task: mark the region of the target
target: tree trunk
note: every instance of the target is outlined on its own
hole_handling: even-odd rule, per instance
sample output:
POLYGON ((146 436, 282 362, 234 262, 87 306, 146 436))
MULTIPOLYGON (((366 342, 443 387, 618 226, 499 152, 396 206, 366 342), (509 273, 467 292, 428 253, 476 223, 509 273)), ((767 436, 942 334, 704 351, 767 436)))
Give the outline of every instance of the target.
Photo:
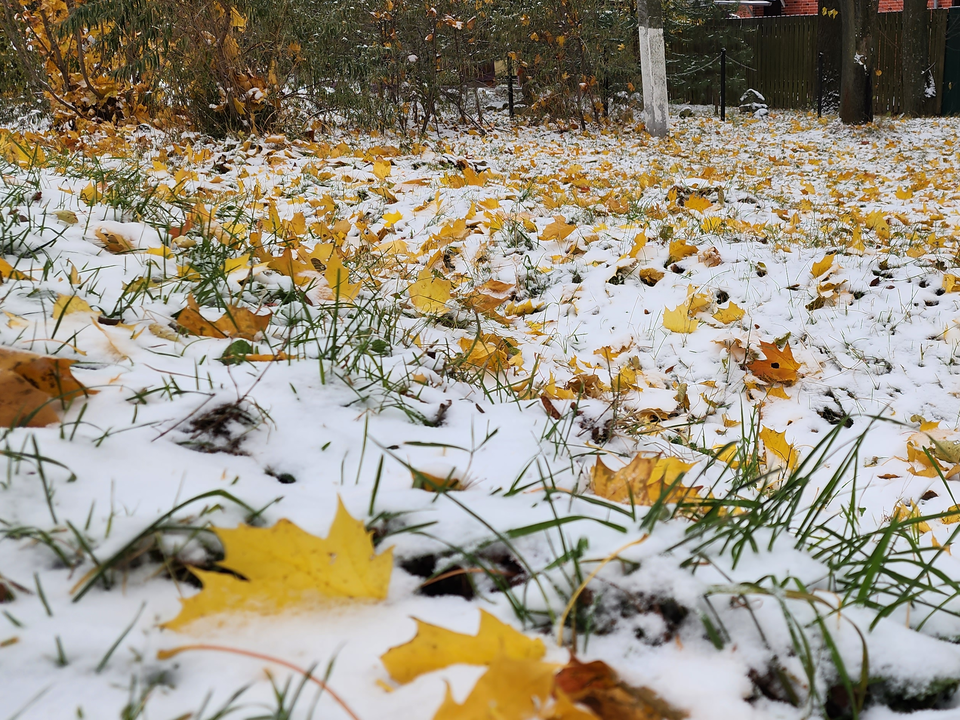
POLYGON ((818 0, 817 42, 818 58, 822 60, 822 76, 818 81, 823 85, 818 87, 818 92, 822 92, 824 110, 828 112, 836 112, 839 106, 841 67, 841 45, 842 41, 840 11, 840 0, 818 0))
POLYGON ((840 119, 845 124, 864 124, 873 121, 873 84, 878 6, 879 0, 840 0, 842 29, 841 51, 842 55, 840 111, 840 119))
POLYGON ((926 72, 928 65, 929 17, 926 0, 903 0, 901 55, 902 87, 902 98, 901 111, 908 116, 918 116, 923 114, 925 100, 926 72))
POLYGON ((644 111, 644 121, 647 132, 656 137, 664 137, 668 133, 669 117, 661 0, 637 0, 640 60, 644 111))

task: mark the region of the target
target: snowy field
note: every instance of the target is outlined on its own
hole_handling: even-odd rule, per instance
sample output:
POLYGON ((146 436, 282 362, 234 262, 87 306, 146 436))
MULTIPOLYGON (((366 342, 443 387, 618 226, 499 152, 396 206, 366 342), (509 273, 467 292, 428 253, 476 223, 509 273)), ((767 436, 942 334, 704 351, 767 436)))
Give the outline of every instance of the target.
POLYGON ((766 120, 677 119, 669 139, 655 140, 629 127, 585 133, 540 127, 435 133, 423 140, 342 133, 295 141, 276 136, 224 142, 156 134, 1 134, 0 241, 0 718, 11 718, 488 718, 889 718, 908 709, 919 719, 959 716, 960 565, 952 557, 960 473, 960 119, 883 120, 860 129, 802 114, 776 113, 766 120), (417 619, 467 636, 497 626, 484 643, 441 633, 404 655, 383 655, 415 638, 417 619), (570 659, 603 661, 604 687, 570 659))

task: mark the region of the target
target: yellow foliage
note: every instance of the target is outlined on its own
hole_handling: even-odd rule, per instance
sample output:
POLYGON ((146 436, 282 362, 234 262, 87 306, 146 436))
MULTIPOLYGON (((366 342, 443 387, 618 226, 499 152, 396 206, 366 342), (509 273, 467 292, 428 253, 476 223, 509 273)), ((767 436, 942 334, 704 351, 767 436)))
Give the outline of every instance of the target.
POLYGON ((688 301, 672 310, 665 310, 663 317, 663 326, 668 330, 678 333, 686 334, 694 332, 697 328, 699 323, 696 319, 689 316, 690 306, 688 301))
POLYGON ((778 432, 762 426, 759 436, 764 445, 764 447, 780 460, 787 469, 792 469, 796 466, 798 459, 798 455, 793 446, 786 442, 785 436, 785 432, 778 432))
POLYGON ((340 500, 327 538, 313 536, 285 519, 270 528, 257 528, 243 525, 233 529, 213 528, 224 547, 225 559, 219 563, 221 567, 247 579, 242 580, 230 574, 193 569, 203 584, 202 592, 181 600, 182 608, 177 617, 162 626, 170 629, 179 630, 199 619, 227 613, 251 613, 269 615, 296 609, 310 609, 325 599, 342 598, 383 600, 387 595, 392 567, 392 549, 376 556, 371 537, 363 523, 350 516, 340 500))
POLYGON ((835 254, 828 254, 819 261, 813 264, 812 269, 812 273, 814 277, 819 277, 828 271, 833 265, 835 254))
MULTIPOLYGON (((676 482, 680 476, 692 468, 694 464, 682 462, 679 458, 637 455, 629 464, 615 472, 608 467, 598 458, 592 472, 592 490, 598 496, 617 502, 631 502, 631 497, 634 504, 644 506, 650 506, 657 502, 663 492, 676 482)), ((672 489, 666 502, 680 502, 696 496, 696 489, 677 484, 672 489)))
POLYGON ((480 609, 480 625, 476 636, 459 633, 416 619, 417 629, 416 636, 410 641, 387 651, 381 659, 391 677, 397 682, 406 683, 423 674, 455 664, 489 665, 494 659, 501 656, 517 660, 539 660, 546 653, 542 640, 529 638, 485 611, 480 609))
POLYGON ((677 262, 689 256, 697 254, 698 251, 696 246, 687 244, 684 240, 680 239, 669 242, 669 253, 668 262, 673 263, 677 262))
POLYGON ((745 315, 745 311, 731 300, 726 308, 720 308, 714 313, 712 317, 722 324, 730 324, 739 320, 745 315))
POLYGON ((450 299, 453 285, 451 281, 434 276, 430 270, 425 270, 420 273, 417 281, 409 286, 408 291, 412 304, 421 314, 440 314, 446 312, 446 302, 450 299))

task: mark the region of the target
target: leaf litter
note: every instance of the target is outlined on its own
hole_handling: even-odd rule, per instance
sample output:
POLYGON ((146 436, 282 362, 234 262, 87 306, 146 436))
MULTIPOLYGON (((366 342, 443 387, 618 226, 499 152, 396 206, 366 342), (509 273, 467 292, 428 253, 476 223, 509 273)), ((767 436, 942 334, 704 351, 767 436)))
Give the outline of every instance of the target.
MULTIPOLYGON (((867 581, 883 570, 866 566, 851 592, 843 568, 801 540, 787 548, 764 535, 780 532, 763 507, 811 475, 798 507, 825 513, 824 532, 898 530, 877 546, 930 559, 941 578, 957 574, 950 549, 958 510, 953 487, 960 463, 956 382, 959 197, 950 182, 958 163, 953 120, 891 121, 859 130, 784 112, 764 122, 685 119, 669 140, 653 141, 627 127, 573 135, 534 127, 408 142, 339 132, 319 141, 250 138, 222 143, 189 137, 171 141, 113 131, 70 139, 77 168, 7 166, 3 183, 37 182, 34 201, 12 193, 5 202, 27 231, 4 245, 0 268, 0 420, 6 428, 0 553, 5 617, 0 643, 17 708, 29 702, 57 672, 59 700, 83 709, 129 707, 129 678, 173 671, 155 651, 192 640, 298 664, 330 663, 329 684, 362 717, 542 717, 661 718, 802 717, 808 708, 861 708, 869 702, 918 709, 949 705, 960 658, 942 638, 960 637, 947 582, 931 595, 893 602, 867 581), (707 528, 745 525, 767 516, 751 551, 736 557, 707 543, 684 560, 678 551, 707 528), (133 212, 112 200, 109 170, 140 161, 152 204, 133 212), (472 591, 418 593, 424 579, 397 568, 434 552, 472 591), (850 465, 817 449, 834 434, 848 448, 867 428, 850 465), (72 603, 70 566, 98 583, 72 603), (202 590, 165 579, 172 564, 189 569, 202 590), (538 635, 563 616, 564 648, 538 635), (814 609, 843 597, 839 624, 814 609), (842 487, 824 499, 814 494, 840 471, 842 487), (488 559, 494 545, 516 568, 488 559), (227 154, 235 161, 227 173, 213 168, 227 154), (457 481, 411 484, 411 476, 457 481), (487 158, 481 172, 463 158, 487 158), (219 543, 226 557, 207 562, 219 543)), ((270 702, 270 682, 250 675, 250 659, 182 654, 175 684, 137 697, 161 717, 196 712, 211 689, 221 701, 246 684, 251 701, 270 702)), ((15 133, 21 146, 58 148, 54 135, 15 133)), ((53 700, 40 696, 33 711, 50 714, 53 700)))

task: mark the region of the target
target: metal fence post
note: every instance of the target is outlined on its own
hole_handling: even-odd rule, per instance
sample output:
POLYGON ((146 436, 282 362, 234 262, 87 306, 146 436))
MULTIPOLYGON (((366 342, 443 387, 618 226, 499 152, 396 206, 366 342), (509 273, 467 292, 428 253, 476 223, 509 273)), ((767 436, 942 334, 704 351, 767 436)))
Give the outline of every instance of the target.
POLYGON ((818 118, 822 118, 823 104, 823 94, 824 76, 823 72, 824 58, 824 53, 819 51, 818 56, 818 118))

